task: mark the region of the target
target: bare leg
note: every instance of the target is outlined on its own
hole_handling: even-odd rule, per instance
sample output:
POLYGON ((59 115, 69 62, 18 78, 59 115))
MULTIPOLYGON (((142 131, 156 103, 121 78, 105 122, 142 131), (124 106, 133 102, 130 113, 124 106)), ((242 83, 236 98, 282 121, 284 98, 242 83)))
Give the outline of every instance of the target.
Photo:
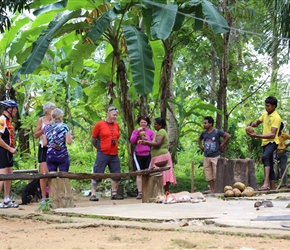
POLYGON ((269 187, 269 182, 270 170, 270 166, 266 166, 265 168, 264 166, 264 182, 263 187, 269 187))
POLYGON ((0 181, 0 192, 1 194, 4 184, 4 182, 2 181, 0 181))
POLYGON ((168 192, 169 192, 170 183, 168 182, 166 182, 166 186, 165 184, 164 189, 165 193, 168 192))
POLYGON ((137 190, 138 188, 138 193, 142 193, 142 176, 137 176, 136 180, 137 190))
POLYGON ((116 194, 118 189, 119 181, 116 181, 112 180, 111 185, 111 187, 112 193, 116 194))
POLYGON ((91 192, 91 196, 96 196, 96 190, 98 183, 93 179, 92 178, 91 192))
MULTIPOLYGON (((42 197, 42 198, 46 198, 46 193, 47 179, 40 179, 40 186, 42 197)), ((48 172, 48 170, 46 162, 41 162, 39 166, 40 170, 40 173, 43 174, 47 174, 48 172)))
POLYGON ((211 193, 214 193, 214 180, 210 180, 212 181, 209 181, 209 185, 210 187, 211 193))
POLYGON ((271 180, 270 183, 270 188, 271 190, 275 190, 275 180, 271 180))
MULTIPOLYGON (((12 182, 11 180, 6 180, 5 182, 4 180, 4 201, 6 202, 5 200, 10 199, 11 181, 12 182)), ((6 174, 13 174, 13 167, 9 167, 11 168, 7 168, 5 169, 6 174)))

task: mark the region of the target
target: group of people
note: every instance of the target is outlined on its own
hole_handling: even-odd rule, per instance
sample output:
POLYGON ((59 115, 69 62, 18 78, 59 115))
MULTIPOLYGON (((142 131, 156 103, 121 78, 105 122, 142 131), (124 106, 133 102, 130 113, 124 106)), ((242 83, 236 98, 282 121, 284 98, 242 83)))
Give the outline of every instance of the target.
MULTIPOLYGON (((39 138, 38 158, 40 173, 44 174, 57 171, 68 172, 70 163, 66 145, 72 143, 72 137, 67 126, 63 121, 63 111, 53 103, 47 102, 43 107, 44 116, 39 117, 33 137, 39 138)), ((166 131, 166 122, 163 118, 159 117, 154 120, 154 126, 155 132, 150 129, 151 122, 148 116, 141 116, 137 118, 138 128, 133 131, 129 143, 136 145, 133 158, 136 171, 158 167, 160 162, 164 162, 170 169, 162 172, 162 181, 165 192, 169 191, 169 186, 176 183, 171 155, 168 150, 169 142, 168 135, 166 131)), ((263 134, 246 132, 249 137, 262 139, 263 154, 262 159, 264 167, 264 181, 260 191, 275 189, 276 176, 273 167, 273 157, 274 151, 283 163, 282 171, 286 169, 287 160, 286 149, 290 144, 284 143, 290 136, 282 131, 284 125, 281 120, 280 116, 276 110, 278 102, 274 96, 268 96, 265 101, 265 112, 255 121, 251 122, 249 126, 256 127, 263 123, 263 134)), ((91 143, 96 149, 96 159, 93 168, 93 173, 103 173, 108 165, 110 173, 120 173, 120 160, 118 154, 118 141, 120 137, 120 126, 116 121, 118 114, 118 109, 114 107, 109 107, 106 118, 96 123, 91 133, 91 143)), ((228 133, 214 127, 214 119, 207 115, 204 119, 204 130, 198 138, 198 144, 204 155, 204 169, 205 177, 209 184, 209 191, 214 194, 214 183, 216 176, 216 165, 221 153, 231 137, 228 133)), ((18 153, 15 147, 14 132, 11 120, 17 115, 18 104, 12 100, 1 101, 4 111, 0 118, 0 174, 13 174, 13 154, 18 153)), ((19 206, 10 199, 11 180, 0 181, 0 193, 4 189, 4 202, 0 204, 0 208, 13 207, 19 206)), ((117 193, 120 178, 113 178, 111 184, 111 200, 120 200, 124 197, 117 193)), ((96 194, 97 186, 101 179, 92 179, 90 201, 98 201, 96 194)), ((142 199, 142 176, 137 176, 136 181, 138 192, 136 199, 142 199)), ((43 202, 47 196, 47 186, 46 179, 41 179, 40 184, 43 202)), ((287 181, 287 176, 284 176, 283 183, 287 181)))
MULTIPOLYGON (((256 127, 263 123, 263 130, 262 134, 257 134, 254 132, 249 132, 247 129, 247 135, 253 138, 258 138, 262 139, 262 149, 263 147, 262 161, 264 168, 264 178, 263 185, 257 190, 261 191, 270 190, 275 190, 275 182, 277 178, 274 171, 274 158, 275 153, 279 157, 281 170, 283 172, 288 169, 286 168, 288 157, 286 151, 286 149, 290 144, 286 144, 285 141, 290 139, 290 135, 283 132, 284 125, 279 114, 276 110, 278 102, 276 98, 272 96, 270 96, 265 99, 265 112, 256 120, 247 125, 252 127, 256 127)), ((214 121, 212 117, 208 116, 204 118, 204 130, 198 138, 199 147, 204 153, 204 158, 203 160, 205 177, 209 184, 210 193, 214 193, 214 183, 216 176, 216 167, 218 159, 226 143, 230 140, 231 136, 221 130, 214 128, 214 121), (223 141, 218 140, 223 136, 223 141)), ((283 184, 286 185, 287 181, 287 174, 285 174, 283 180, 283 184)))
MULTIPOLYGON (((149 117, 144 116, 140 116, 137 120, 139 128, 133 131, 130 140, 131 143, 136 145, 134 155, 134 166, 137 172, 138 171, 150 168, 155 168, 158 162, 166 161, 170 169, 163 172, 162 175, 162 180, 165 191, 168 191, 171 184, 176 184, 176 179, 174 174, 171 156, 168 150, 169 142, 167 133, 165 129, 167 123, 161 118, 156 118, 154 121, 154 127, 157 132, 156 135, 149 127, 151 123, 149 117)), ((92 131, 91 137, 91 141, 97 151, 96 159, 93 168, 93 173, 104 173, 106 166, 108 166, 110 173, 120 173, 120 160, 118 156, 118 140, 120 136, 120 129, 119 125, 116 121, 118 114, 118 109, 114 107, 109 107, 107 114, 106 119, 96 123, 92 131)), ((124 198, 117 193, 120 178, 113 178, 111 188, 111 200, 121 200, 124 198)), ((93 179, 92 182, 90 201, 97 201, 99 200, 96 195, 96 188, 101 179, 93 179)), ((136 181, 138 192, 137 199, 142 199, 142 180, 141 176, 137 176, 136 181)))
MULTIPOLYGON (((63 111, 56 107, 55 103, 47 102, 43 107, 44 116, 40 117, 37 122, 36 128, 34 133, 34 137, 39 139, 38 159, 40 171, 40 173, 45 174, 49 172, 55 172, 58 170, 64 172, 68 172, 70 163, 66 144, 72 144, 72 138, 67 125, 62 122, 63 116, 63 111)), ((12 100, 0 101, 4 110, 2 115, 0 118, 0 174, 13 174, 13 154, 17 154, 17 149, 15 148, 14 131, 12 124, 12 119, 16 116, 18 109, 18 103, 12 100)), ((0 193, 2 189, 4 185, 4 202, 0 204, 0 208, 14 207, 18 207, 18 204, 10 200, 11 180, 0 181, 0 193)), ((47 197, 47 186, 46 179, 40 179, 40 186, 42 197, 42 202, 45 202, 47 197)))

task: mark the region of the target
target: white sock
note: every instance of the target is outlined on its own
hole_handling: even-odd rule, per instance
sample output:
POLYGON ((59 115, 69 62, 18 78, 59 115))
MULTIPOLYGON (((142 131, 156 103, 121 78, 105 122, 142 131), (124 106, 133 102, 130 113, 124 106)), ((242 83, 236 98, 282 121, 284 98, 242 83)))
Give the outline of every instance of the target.
POLYGON ((10 198, 4 198, 4 202, 6 203, 10 202, 10 198))

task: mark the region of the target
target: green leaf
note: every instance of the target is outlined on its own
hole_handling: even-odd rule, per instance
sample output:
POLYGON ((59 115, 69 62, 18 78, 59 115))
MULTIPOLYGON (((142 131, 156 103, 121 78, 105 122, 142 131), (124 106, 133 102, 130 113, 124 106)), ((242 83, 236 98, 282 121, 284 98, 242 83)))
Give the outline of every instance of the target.
MULTIPOLYGON (((58 29, 62 27, 62 25, 68 21, 73 18, 79 17, 81 13, 81 9, 76 11, 72 12, 66 16, 57 21, 51 21, 47 29, 43 31, 43 32, 33 44, 33 47, 30 55, 22 65, 22 66, 19 70, 20 74, 31 74, 38 67, 42 60, 48 48, 54 33, 58 31, 58 29)), ((15 83, 17 79, 15 76, 11 84, 15 83)))
POLYGON ((85 58, 89 58, 96 49, 97 48, 95 44, 83 43, 83 41, 79 41, 78 43, 71 52, 68 56, 68 58, 71 62, 72 60, 73 70, 75 72, 81 72, 83 68, 83 59, 85 58))
POLYGON ((90 38, 94 44, 94 42, 95 42, 102 36, 109 26, 111 21, 117 16, 114 10, 114 8, 112 9, 101 16, 95 23, 95 25, 90 31, 87 35, 86 38, 90 38))
POLYGON ((168 37, 172 31, 175 21, 177 10, 177 5, 173 4, 167 4, 169 5, 164 5, 164 7, 163 8, 159 7, 154 7, 153 10, 153 20, 151 28, 151 33, 152 39, 160 39, 164 40, 168 38, 168 37))
POLYGON ((154 65, 152 61, 152 53, 151 48, 148 44, 148 40, 147 36, 143 33, 139 31, 133 26, 122 26, 124 30, 124 34, 126 41, 129 54, 130 62, 134 84, 136 91, 140 94, 147 94, 152 92, 152 88, 154 81, 154 65))
POLYGON ((145 27, 146 33, 150 40, 152 39, 151 37, 151 33, 150 28, 153 21, 152 12, 153 14, 153 9, 151 5, 146 5, 146 8, 142 8, 142 14, 145 27))
POLYGON ((159 90, 160 84, 159 86, 160 80, 161 72, 164 55, 164 48, 162 44, 161 40, 157 40, 153 41, 150 41, 150 45, 152 49, 153 55, 153 61, 155 66, 154 77, 154 83, 152 93, 153 96, 157 96, 159 94, 159 90))
POLYGON ((225 33, 229 32, 229 27, 227 22, 218 12, 211 2, 210 2, 206 0, 202 0, 202 6, 203 14, 205 15, 206 19, 206 20, 212 28, 214 33, 225 33))
POLYGON ((68 0, 64 0, 62 1, 56 2, 52 4, 46 6, 42 8, 40 8, 33 12, 34 15, 37 16, 43 13, 48 12, 52 10, 60 10, 64 9, 67 5, 68 0))
POLYGON ((22 27, 29 22, 29 18, 22 18, 24 19, 20 19, 13 23, 13 24, 8 31, 7 29, 6 31, 3 35, 3 36, 0 41, 0 52, 1 54, 5 52, 6 50, 10 45, 15 38, 17 34, 22 27))

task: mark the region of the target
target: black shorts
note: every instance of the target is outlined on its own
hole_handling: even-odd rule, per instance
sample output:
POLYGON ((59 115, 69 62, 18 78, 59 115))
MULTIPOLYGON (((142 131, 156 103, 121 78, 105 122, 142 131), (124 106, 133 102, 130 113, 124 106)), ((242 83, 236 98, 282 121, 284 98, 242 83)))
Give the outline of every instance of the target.
POLYGON ((43 147, 40 145, 39 144, 38 155, 38 161, 39 163, 46 162, 46 156, 48 148, 47 147, 43 147))
POLYGON ((144 170, 149 168, 150 163, 151 159, 151 155, 145 156, 140 156, 136 155, 136 159, 134 159, 134 167, 135 171, 139 170, 137 166, 136 160, 137 160, 140 170, 144 170))
POLYGON ((0 169, 8 168, 13 167, 13 154, 11 153, 7 150, 1 147, 0 148, 0 169))

